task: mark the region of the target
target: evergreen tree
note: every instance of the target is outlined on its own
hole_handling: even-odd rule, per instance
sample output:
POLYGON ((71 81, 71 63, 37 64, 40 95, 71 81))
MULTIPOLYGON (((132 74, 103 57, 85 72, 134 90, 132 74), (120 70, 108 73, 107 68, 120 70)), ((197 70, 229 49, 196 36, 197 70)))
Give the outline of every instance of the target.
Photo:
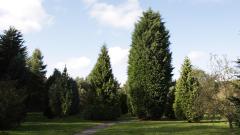
POLYGON ((58 117, 62 117, 77 113, 79 108, 79 99, 78 88, 76 83, 73 79, 69 77, 67 72, 67 68, 65 66, 63 73, 61 73, 57 70, 55 70, 53 76, 50 77, 47 82, 48 94, 48 103, 47 101, 48 106, 45 111, 45 115, 49 117, 49 118, 58 117))
POLYGON ((196 121, 200 120, 202 117, 202 115, 200 115, 196 112, 194 104, 195 100, 199 94, 199 83, 197 79, 193 76, 192 67, 191 63, 189 58, 185 58, 184 63, 182 66, 181 73, 179 80, 177 81, 176 88, 175 98, 174 109, 176 116, 179 119, 184 119, 186 118, 189 122, 196 121))
POLYGON ((70 86, 69 79, 70 79, 67 73, 67 68, 65 67, 63 72, 62 75, 61 80, 58 80, 61 82, 59 82, 61 87, 60 94, 61 107, 62 111, 62 116, 70 115, 69 114, 71 109, 72 99, 73 94, 72 90, 70 86))
POLYGON ((47 97, 47 99, 45 101, 45 106, 44 115, 49 118, 53 118, 56 115, 61 115, 56 113, 56 112, 60 112, 61 111, 60 108, 61 105, 60 104, 59 94, 57 92, 53 87, 56 87, 56 82, 61 76, 61 72, 59 70, 55 69, 54 70, 53 75, 51 75, 48 79, 46 83, 47 97))
POLYGON ((26 60, 27 53, 26 48, 26 46, 24 46, 24 41, 21 32, 12 27, 8 28, 10 29, 4 31, 4 34, 0 36, 0 80, 17 80, 18 82, 17 87, 23 87, 26 83, 27 79, 26 60))
POLYGON ((0 107, 1 105, 0 114, 0 128, 2 129, 6 128, 10 128, 19 124, 23 119, 25 115, 25 106, 23 102, 26 98, 26 93, 25 89, 27 84, 28 74, 26 66, 26 59, 27 53, 26 48, 24 45, 24 41, 21 32, 12 27, 8 28, 10 29, 4 31, 4 32, 0 37, 0 107))
POLYGON ((69 80, 70 86, 72 90, 72 98, 70 111, 70 115, 73 115, 78 113, 79 112, 80 104, 80 98, 78 90, 78 86, 76 81, 74 79, 70 78, 69 80))
POLYGON ((159 14, 149 9, 148 11, 143 13, 143 17, 141 17, 140 21, 135 25, 135 29, 132 38, 132 43, 129 58, 128 77, 131 100, 133 107, 133 111, 139 118, 148 119, 158 119, 162 117, 166 103, 167 97, 172 80, 172 71, 173 69, 171 64, 172 54, 170 51, 169 33, 166 29, 163 21, 159 14))
POLYGON ((43 57, 41 52, 39 49, 35 49, 31 57, 28 59, 27 64, 31 74, 28 86, 28 91, 29 95, 27 101, 27 106, 29 111, 43 111, 44 105, 47 95, 47 91, 45 86, 45 82, 46 76, 45 78, 46 70, 46 66, 43 61, 43 57))
POLYGON ((167 101, 165 109, 165 116, 169 119, 175 119, 175 114, 173 109, 173 105, 175 100, 175 94, 176 86, 176 82, 174 82, 176 81, 172 82, 172 86, 171 86, 168 94, 167 95, 167 101))
POLYGON ((93 119, 112 120, 118 118, 116 117, 120 116, 121 111, 120 108, 120 103, 118 94, 119 86, 118 82, 114 79, 110 62, 110 58, 106 47, 105 45, 101 48, 101 52, 95 66, 88 77, 88 79, 90 82, 94 91, 96 92, 96 97, 92 108, 94 108, 90 111, 91 119, 93 119))

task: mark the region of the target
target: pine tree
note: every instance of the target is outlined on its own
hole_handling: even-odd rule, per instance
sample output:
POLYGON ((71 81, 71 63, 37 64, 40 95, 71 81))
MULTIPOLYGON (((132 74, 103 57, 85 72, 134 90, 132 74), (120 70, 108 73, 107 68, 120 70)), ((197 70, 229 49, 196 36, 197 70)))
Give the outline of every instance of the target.
POLYGON ((198 80, 193 76, 192 67, 191 63, 189 58, 185 58, 184 63, 182 66, 181 73, 179 80, 177 81, 176 88, 175 99, 174 108, 175 114, 178 119, 186 119, 190 122, 194 121, 198 121, 203 117, 195 111, 195 107, 194 104, 195 100, 199 94, 199 91, 200 89, 198 80))
POLYGON ((46 72, 47 72, 46 69, 47 65, 44 64, 43 59, 44 58, 41 51, 39 49, 35 49, 32 55, 27 62, 29 68, 32 73, 37 74, 35 75, 42 77, 40 78, 45 78, 46 72))
POLYGON ((170 51, 169 33, 166 29, 163 21, 159 14, 149 9, 148 11, 143 13, 143 17, 141 17, 140 21, 135 25, 135 29, 132 38, 132 43, 129 58, 128 77, 130 91, 131 101, 133 106, 133 110, 139 118, 148 119, 158 119, 162 117, 166 103, 166 98, 170 88, 172 80, 172 71, 173 69, 171 64, 172 54, 170 51))
POLYGON ((72 98, 70 111, 70 115, 73 115, 78 113, 80 108, 80 97, 79 95, 77 82, 72 78, 69 79, 70 88, 72 91, 72 98))
POLYGON ((46 99, 47 95, 47 91, 45 85, 46 76, 45 78, 46 70, 46 66, 43 61, 43 57, 41 52, 39 49, 35 49, 31 57, 28 59, 27 64, 30 71, 30 78, 28 86, 28 92, 29 94, 27 102, 27 106, 29 111, 43 111, 44 107, 44 103, 46 99))
POLYGON ((110 58, 106 47, 105 45, 101 48, 101 52, 98 59, 96 64, 88 77, 88 79, 90 82, 94 91, 96 92, 96 97, 94 106, 90 108, 93 108, 90 112, 92 116, 92 120, 93 119, 112 120, 117 118, 120 114, 121 110, 120 109, 120 103, 118 93, 119 85, 118 83, 115 79, 113 75, 111 66, 110 62, 110 58))
POLYGON ((52 87, 56 87, 56 82, 60 77, 61 79, 61 72, 59 71, 60 70, 54 69, 53 75, 51 75, 48 79, 46 83, 47 97, 47 99, 45 101, 44 115, 49 118, 52 118, 56 116, 56 115, 60 115, 60 113, 56 113, 61 111, 60 106, 61 106, 58 92, 52 87))
POLYGON ((61 110, 62 108, 62 116, 66 116, 69 115, 70 111, 71 111, 72 97, 73 95, 72 90, 70 86, 69 79, 70 79, 67 72, 67 68, 65 67, 63 72, 62 75, 60 82, 61 84, 59 85, 63 86, 60 88, 62 88, 60 92, 61 110))
POLYGON ((0 80, 18 80, 18 82, 17 86, 21 87, 24 85, 25 85, 27 79, 26 60, 27 53, 26 48, 26 46, 24 46, 24 41, 21 32, 12 27, 8 28, 10 29, 4 31, 4 34, 0 36, 0 80))
POLYGON ((25 107, 24 103, 26 98, 26 92, 25 90, 27 82, 28 77, 26 65, 26 57, 27 55, 26 46, 24 46, 24 41, 21 32, 12 27, 8 28, 10 29, 4 31, 4 32, 0 37, 0 102, 1 106, 0 113, 0 128, 3 129, 10 128, 19 125, 20 122, 24 119, 25 115, 25 107))

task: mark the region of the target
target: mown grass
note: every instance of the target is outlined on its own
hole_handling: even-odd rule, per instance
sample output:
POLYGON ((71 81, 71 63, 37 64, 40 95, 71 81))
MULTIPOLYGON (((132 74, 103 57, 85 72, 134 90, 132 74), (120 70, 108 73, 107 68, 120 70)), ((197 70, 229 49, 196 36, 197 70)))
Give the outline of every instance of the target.
POLYGON ((37 113, 32 113, 27 115, 29 116, 27 117, 25 122, 19 127, 15 129, 8 131, 0 132, 0 135, 73 135, 73 134, 81 131, 87 128, 89 128, 97 125, 101 123, 100 122, 88 121, 82 120, 77 116, 73 116, 65 118, 52 119, 48 119, 42 116, 41 114, 37 113))
POLYGON ((102 130, 97 133, 96 135, 240 135, 240 129, 236 128, 232 130, 228 128, 228 124, 225 122, 210 122, 206 121, 201 123, 189 123, 181 121, 142 121, 132 120, 134 121, 120 123, 108 128, 102 130))

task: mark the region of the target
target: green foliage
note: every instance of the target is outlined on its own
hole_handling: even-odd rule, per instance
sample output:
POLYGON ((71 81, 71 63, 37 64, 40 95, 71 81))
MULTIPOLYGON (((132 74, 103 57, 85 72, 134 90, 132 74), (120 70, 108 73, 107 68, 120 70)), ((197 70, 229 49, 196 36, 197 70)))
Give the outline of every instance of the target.
MULTIPOLYGON (((236 109, 236 113, 235 120, 237 126, 240 127, 240 99, 239 94, 237 98, 237 96, 230 97, 229 99, 234 105, 236 109)), ((240 84, 240 80, 239 79, 235 82, 235 86, 238 90, 239 92, 240 84)), ((240 68, 240 60, 239 58, 237 62, 238 66, 236 67, 240 68)), ((238 78, 240 78, 240 75, 238 75, 238 78)))
POLYGON ((44 107, 44 104, 47 96, 47 92, 45 84, 46 76, 45 78, 46 70, 46 66, 43 61, 43 57, 41 52, 39 49, 35 49, 31 57, 28 59, 27 64, 30 71, 30 77, 28 85, 28 92, 27 105, 28 111, 43 111, 44 107))
POLYGON ((122 87, 119 93, 120 99, 121 113, 122 114, 127 114, 128 112, 128 97, 126 88, 126 84, 123 88, 122 87))
POLYGON ((129 58, 128 76, 129 86, 129 90, 131 98, 131 103, 133 107, 133 111, 139 118, 148 119, 156 119, 161 118, 164 112, 164 108, 166 104, 168 91, 171 85, 172 79, 172 71, 173 69, 171 64, 172 54, 170 51, 169 33, 166 29, 164 23, 161 18, 159 13, 154 12, 150 9, 144 13, 139 22, 135 25, 135 29, 132 38, 132 43, 129 58))
POLYGON ((171 86, 169 91, 167 95, 167 102, 165 108, 165 116, 169 119, 175 119, 175 114, 173 109, 173 105, 175 100, 176 83, 177 82, 172 82, 172 86, 171 86))
POLYGON ((101 49, 101 54, 100 52, 99 57, 95 66, 91 72, 87 79, 88 79, 91 85, 93 91, 95 95, 96 95, 92 105, 88 106, 89 110, 88 111, 88 115, 90 119, 108 120, 112 120, 115 119, 120 116, 121 111, 120 108, 120 104, 118 92, 119 88, 119 84, 118 83, 115 79, 113 75, 111 66, 110 62, 110 58, 106 47, 105 44, 101 49))
POLYGON ((0 79, 1 83, 0 90, 1 91, 0 96, 1 108, 0 106, 1 113, 0 123, 0 128, 7 128, 18 125, 21 122, 25 115, 25 108, 24 104, 26 95, 26 91, 25 90, 28 78, 28 74, 26 66, 26 57, 27 55, 26 48, 24 45, 24 41, 21 32, 12 27, 8 28, 10 29, 4 31, 4 32, 0 37, 0 79))
POLYGON ((185 118, 190 122, 195 121, 199 121, 202 117, 202 115, 199 115, 197 112, 195 104, 195 99, 198 97, 199 93, 199 88, 200 88, 198 80, 193 76, 192 67, 191 63, 189 58, 185 58, 184 63, 182 66, 181 73, 179 80, 177 81, 176 88, 175 99, 174 108, 175 114, 178 119, 185 119, 185 118))
POLYGON ((57 70, 55 70, 53 76, 50 77, 47 82, 48 92, 48 103, 47 101, 48 106, 45 111, 45 115, 49 117, 49 118, 56 117, 60 117, 67 116, 71 114, 75 114, 78 112, 79 106, 79 98, 77 88, 78 90, 76 83, 73 79, 69 77, 67 73, 67 69, 65 68, 63 72, 64 73, 61 73, 57 70))
POLYGON ((14 81, 0 81, 0 122, 0 129, 7 129, 18 126, 25 116, 25 108, 24 103, 25 97, 23 93, 24 91, 21 89, 17 89, 16 86, 16 82, 14 81))
POLYGON ((27 78, 26 61, 27 51, 26 53, 26 48, 24 45, 24 41, 21 32, 12 27, 8 28, 10 29, 4 31, 3 35, 0 35, 0 80, 17 80, 18 82, 17 87, 22 87, 26 84, 27 78))

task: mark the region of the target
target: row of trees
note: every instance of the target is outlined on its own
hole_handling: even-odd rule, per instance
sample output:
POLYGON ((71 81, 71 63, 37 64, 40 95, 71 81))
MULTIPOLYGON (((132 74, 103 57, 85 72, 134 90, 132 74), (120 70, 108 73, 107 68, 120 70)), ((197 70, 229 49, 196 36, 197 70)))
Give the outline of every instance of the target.
POLYGON ((30 57, 27 56, 27 50, 21 32, 12 27, 5 31, 0 37, 0 107, 0 128, 5 129, 19 125, 24 119, 27 112, 43 112, 43 114, 49 118, 64 117, 81 113, 85 119, 111 120, 115 119, 123 113, 127 113, 126 93, 120 89, 120 85, 114 77, 112 71, 110 60, 106 46, 103 46, 97 62, 92 71, 86 79, 73 79, 68 75, 66 66, 62 72, 56 69, 55 69, 52 75, 48 78, 46 76, 46 66, 43 61, 43 56, 40 50, 36 49, 30 57))
POLYGON ((239 82, 236 75, 236 70, 230 65, 228 60, 220 58, 216 56, 212 56, 212 73, 208 74, 202 70, 194 68, 191 63, 190 59, 186 58, 182 66, 180 78, 176 81, 172 81, 172 72, 173 68, 171 64, 172 56, 170 49, 169 33, 159 13, 149 10, 145 12, 136 25, 132 37, 132 41, 128 65, 128 82, 121 88, 113 74, 107 48, 105 44, 101 49, 97 62, 91 72, 85 79, 81 78, 74 79, 69 76, 65 67, 62 73, 57 68, 49 78, 46 77, 46 66, 43 61, 43 56, 40 50, 36 48, 31 57, 27 57, 27 52, 22 35, 18 30, 11 28, 5 31, 0 37, 0 128, 7 128, 17 126, 24 118, 27 112, 35 111, 42 112, 49 118, 64 117, 71 115, 81 114, 82 118, 100 120, 113 120, 118 118, 121 114, 130 113, 141 119, 159 119, 166 118, 171 119, 176 118, 193 122, 199 121, 205 117, 215 119, 217 115, 228 119, 231 128, 234 121, 239 123, 240 119, 240 105, 239 82))

